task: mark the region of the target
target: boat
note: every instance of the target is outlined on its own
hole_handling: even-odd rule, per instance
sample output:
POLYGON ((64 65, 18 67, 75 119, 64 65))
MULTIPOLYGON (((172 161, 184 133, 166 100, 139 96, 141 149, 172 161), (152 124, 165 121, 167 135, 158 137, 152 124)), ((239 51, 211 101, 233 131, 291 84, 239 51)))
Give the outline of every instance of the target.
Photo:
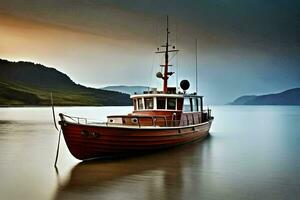
POLYGON ((214 118, 211 114, 211 109, 204 110, 203 105, 203 96, 193 93, 187 93, 190 83, 186 80, 181 81, 180 85, 181 89, 168 86, 168 79, 175 73, 169 71, 169 55, 180 51, 174 46, 170 45, 169 38, 170 31, 167 17, 166 40, 165 44, 161 46, 163 50, 158 49, 157 53, 164 54, 164 64, 161 65, 163 72, 157 72, 156 77, 163 80, 163 87, 161 91, 157 90, 156 88, 146 91, 141 94, 134 94, 130 96, 133 103, 133 112, 126 115, 113 115, 107 116, 107 122, 92 122, 85 118, 75 117, 60 113, 60 119, 59 123, 66 143, 69 150, 74 157, 80 160, 97 159, 101 158, 126 156, 155 151, 164 149, 203 139, 209 135, 209 131, 214 118))

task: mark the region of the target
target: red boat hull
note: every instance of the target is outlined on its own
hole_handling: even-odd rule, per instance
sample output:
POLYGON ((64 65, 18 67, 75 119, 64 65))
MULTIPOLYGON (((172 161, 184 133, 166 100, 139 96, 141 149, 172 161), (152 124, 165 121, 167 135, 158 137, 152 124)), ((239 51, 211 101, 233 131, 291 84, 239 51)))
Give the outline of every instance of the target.
POLYGON ((98 158, 122 156, 144 153, 161 149, 167 148, 205 138, 208 135, 212 120, 207 122, 195 125, 180 127, 142 128, 105 126, 89 125, 66 122, 61 123, 63 134, 68 148, 73 156, 78 159, 82 160, 98 158))

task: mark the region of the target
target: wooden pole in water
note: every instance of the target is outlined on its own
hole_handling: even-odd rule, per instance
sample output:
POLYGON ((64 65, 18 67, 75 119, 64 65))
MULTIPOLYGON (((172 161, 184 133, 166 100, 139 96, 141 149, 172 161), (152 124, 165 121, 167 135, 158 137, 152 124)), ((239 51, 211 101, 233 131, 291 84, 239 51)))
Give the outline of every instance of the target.
POLYGON ((51 94, 51 101, 52 113, 55 127, 57 131, 59 130, 56 123, 55 114, 54 107, 53 98, 52 91, 51 94))
POLYGON ((51 94, 51 102, 52 112, 54 124, 57 131, 59 130, 59 134, 58 142, 57 147, 56 155, 55 160, 54 167, 57 169, 56 165, 57 163, 59 152, 60 142, 61 134, 62 130, 60 128, 60 131, 58 128, 56 123, 55 114, 54 107, 53 98, 52 91, 51 94))

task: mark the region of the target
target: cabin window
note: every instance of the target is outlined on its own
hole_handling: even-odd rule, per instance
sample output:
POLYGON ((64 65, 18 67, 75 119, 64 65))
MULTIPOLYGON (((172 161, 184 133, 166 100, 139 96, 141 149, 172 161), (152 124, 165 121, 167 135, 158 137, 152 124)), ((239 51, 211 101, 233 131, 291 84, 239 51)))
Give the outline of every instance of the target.
POLYGON ((198 99, 196 98, 192 98, 192 111, 197 112, 198 110, 198 99))
POLYGON ((153 97, 148 97, 150 98, 144 98, 145 104, 145 109, 153 109, 153 97))
POLYGON ((191 103, 189 98, 184 98, 184 102, 183 109, 184 112, 191 112, 191 103))
POLYGON ((138 109, 141 110, 143 109, 143 99, 142 98, 138 98, 138 109))
POLYGON ((167 109, 172 110, 176 110, 176 98, 167 98, 167 109))
POLYGON ((166 105, 166 103, 165 98, 161 97, 157 97, 157 109, 165 109, 166 105))

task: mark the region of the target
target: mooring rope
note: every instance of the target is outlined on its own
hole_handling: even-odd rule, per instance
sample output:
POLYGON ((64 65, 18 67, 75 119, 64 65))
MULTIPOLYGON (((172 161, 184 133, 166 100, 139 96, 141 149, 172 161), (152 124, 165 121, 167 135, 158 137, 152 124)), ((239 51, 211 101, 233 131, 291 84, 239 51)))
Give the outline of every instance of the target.
POLYGON ((62 129, 60 129, 59 132, 58 142, 57 147, 56 156, 54 166, 56 169, 56 166, 58 158, 60 145, 60 141, 62 129))

